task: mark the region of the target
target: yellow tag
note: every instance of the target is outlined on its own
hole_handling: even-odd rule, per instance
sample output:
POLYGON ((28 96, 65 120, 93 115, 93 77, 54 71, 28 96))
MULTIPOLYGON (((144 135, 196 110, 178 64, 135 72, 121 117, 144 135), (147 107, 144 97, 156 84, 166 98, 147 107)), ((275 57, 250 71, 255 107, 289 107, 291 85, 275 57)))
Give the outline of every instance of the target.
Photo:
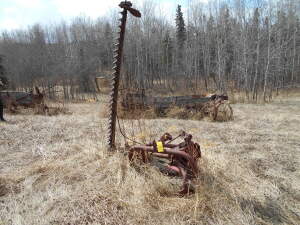
POLYGON ((157 148, 158 152, 164 152, 163 143, 161 142, 157 142, 157 148))

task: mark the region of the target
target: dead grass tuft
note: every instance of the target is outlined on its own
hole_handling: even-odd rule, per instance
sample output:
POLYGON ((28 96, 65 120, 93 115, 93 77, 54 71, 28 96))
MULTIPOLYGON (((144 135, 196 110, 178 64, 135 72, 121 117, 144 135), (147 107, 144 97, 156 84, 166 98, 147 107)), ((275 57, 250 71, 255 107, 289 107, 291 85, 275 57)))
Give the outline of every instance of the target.
POLYGON ((121 106, 119 106, 118 109, 118 117, 121 119, 137 119, 141 118, 146 119, 152 119, 157 118, 157 115, 154 108, 144 109, 146 110, 138 109, 126 110, 121 106))
POLYGON ((49 116, 66 115, 70 115, 71 113, 68 108, 64 102, 50 102, 46 104, 48 108, 48 110, 44 108, 44 106, 43 105, 39 105, 34 108, 29 108, 19 107, 16 112, 11 112, 5 111, 5 113, 16 115, 45 115, 49 116))
POLYGON ((48 108, 48 112, 40 111, 40 113, 35 113, 38 114, 51 116, 64 115, 71 115, 72 113, 68 108, 67 104, 66 103, 62 101, 61 102, 57 101, 59 102, 48 102, 47 104, 48 108))
POLYGON ((166 114, 166 118, 167 117, 179 119, 187 119, 191 117, 192 115, 193 114, 189 111, 183 108, 181 108, 177 106, 174 106, 168 109, 167 110, 165 116, 166 114))
POLYGON ((0 179, 0 197, 5 196, 8 192, 9 194, 9 187, 8 189, 7 185, 8 187, 7 182, 5 179, 1 178, 0 179))
POLYGON ((3 197, 4 197, 10 194, 16 194, 20 193, 21 189, 21 186, 18 181, 13 180, 8 178, 2 177, 0 177, 0 198, 3 197))

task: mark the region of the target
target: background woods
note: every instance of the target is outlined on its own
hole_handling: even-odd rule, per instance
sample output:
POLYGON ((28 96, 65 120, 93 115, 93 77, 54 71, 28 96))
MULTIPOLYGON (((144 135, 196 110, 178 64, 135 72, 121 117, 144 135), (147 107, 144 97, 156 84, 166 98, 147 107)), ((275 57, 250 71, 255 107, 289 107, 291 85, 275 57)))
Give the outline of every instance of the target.
MULTIPOLYGON (((143 12, 141 20, 130 18, 127 25, 123 70, 123 83, 128 87, 161 90, 173 92, 177 89, 199 92, 216 91, 224 93, 231 92, 243 92, 248 100, 256 101, 260 98, 267 100, 271 99, 274 93, 280 89, 298 85, 300 81, 300 5, 298 0, 271 1, 251 1, 235 0, 233 1, 212 1, 207 4, 192 2, 186 6, 178 6, 176 10, 176 17, 171 20, 166 19, 162 13, 157 13, 158 5, 151 1, 147 1, 141 6, 136 6, 143 12)), ((90 93, 95 92, 94 77, 111 74, 113 39, 118 22, 117 14, 113 13, 110 17, 95 20, 85 17, 77 17, 71 23, 63 22, 59 24, 44 26, 37 24, 24 30, 3 31, 0 36, 0 54, 4 56, 3 61, 12 89, 29 89, 36 85, 43 87, 50 97, 54 97, 58 89, 62 91, 65 99, 74 99, 80 93, 90 93)))

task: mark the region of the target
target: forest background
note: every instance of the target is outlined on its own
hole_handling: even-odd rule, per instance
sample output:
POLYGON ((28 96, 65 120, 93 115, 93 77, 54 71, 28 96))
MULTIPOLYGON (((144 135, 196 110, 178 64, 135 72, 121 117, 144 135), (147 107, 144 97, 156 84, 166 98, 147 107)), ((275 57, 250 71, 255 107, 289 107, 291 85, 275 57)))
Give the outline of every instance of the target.
MULTIPOLYGON (((176 10, 176 17, 171 21, 156 9, 159 5, 153 1, 144 1, 142 5, 134 7, 141 9, 142 19, 129 18, 127 26, 125 48, 123 58, 123 83, 125 87, 174 93, 179 90, 196 93, 214 92, 227 93, 243 93, 245 99, 253 101, 263 100, 268 102, 279 90, 300 86, 300 5, 298 0, 268 1, 260 1, 231 0, 227 1, 210 1, 206 4, 198 1, 190 1, 185 11, 187 15, 183 15, 183 10, 179 4, 176 10)), ((114 39, 117 35, 119 14, 115 11, 109 16, 94 19, 84 16, 77 17, 72 20, 49 25, 36 24, 25 29, 3 31, 0 35, 0 52, 6 72, 11 84, 11 89, 18 90, 27 90, 35 86, 43 87, 50 98, 57 96, 57 89, 61 90, 64 99, 73 99, 81 93, 96 93, 94 78, 98 76, 109 76, 111 73, 114 39)))

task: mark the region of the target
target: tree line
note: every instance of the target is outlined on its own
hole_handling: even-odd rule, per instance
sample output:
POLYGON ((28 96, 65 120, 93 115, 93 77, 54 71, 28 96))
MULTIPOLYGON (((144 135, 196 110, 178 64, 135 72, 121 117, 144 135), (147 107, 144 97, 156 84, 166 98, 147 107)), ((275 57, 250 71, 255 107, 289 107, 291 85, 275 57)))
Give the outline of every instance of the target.
MULTIPOLYGON (((232 91, 245 93, 247 99, 257 101, 260 97, 266 101, 272 98, 275 92, 283 88, 298 85, 300 81, 300 5, 297 0, 265 1, 227 0, 229 1, 210 1, 207 5, 195 1, 189 2, 184 12, 178 4, 175 20, 169 20, 155 9, 159 6, 152 1, 145 1, 142 6, 138 7, 142 13, 142 19, 130 18, 128 20, 122 70, 124 87, 133 87, 138 89, 155 90, 167 90, 173 93, 180 89, 205 92, 214 91, 225 93, 232 91)), ((66 99, 75 98, 77 93, 94 92, 94 77, 111 74, 114 43, 118 29, 118 16, 114 12, 110 16, 99 18, 95 20, 83 16, 75 18, 70 23, 64 22, 53 25, 42 26, 38 24, 22 30, 3 31, 0 36, 0 53, 3 57, 3 63, 12 89, 28 89, 36 85, 44 87, 50 97, 55 95, 55 91, 59 86, 66 99)))

